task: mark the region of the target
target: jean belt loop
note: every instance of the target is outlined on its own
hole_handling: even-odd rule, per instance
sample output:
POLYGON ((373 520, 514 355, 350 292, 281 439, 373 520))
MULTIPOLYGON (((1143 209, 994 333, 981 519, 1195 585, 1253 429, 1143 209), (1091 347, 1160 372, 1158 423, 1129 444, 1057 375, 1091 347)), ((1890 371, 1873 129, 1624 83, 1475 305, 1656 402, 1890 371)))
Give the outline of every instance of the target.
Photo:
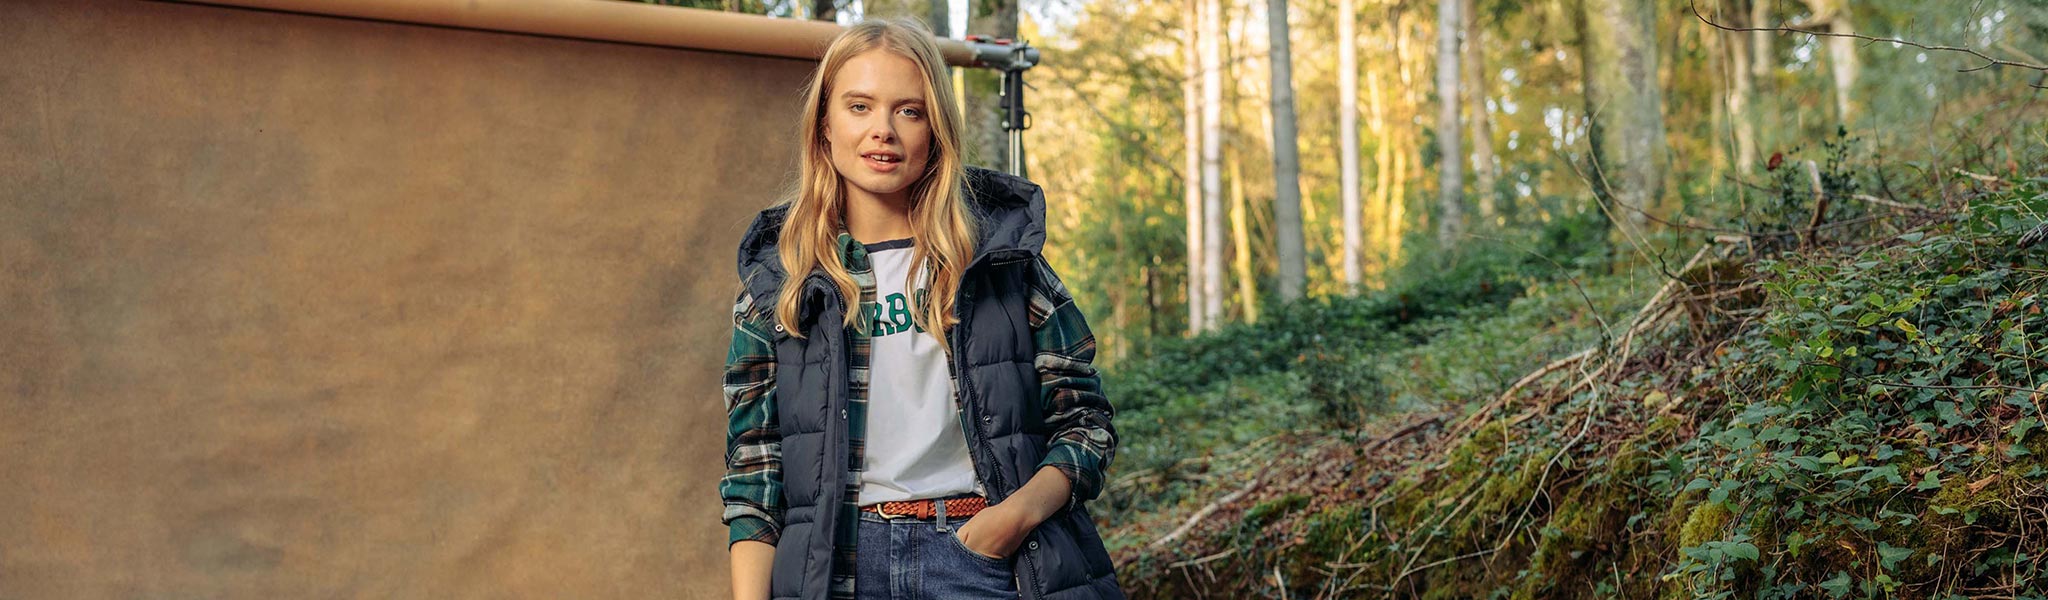
POLYGON ((932 500, 935 506, 935 519, 937 526, 937 531, 941 533, 948 533, 951 529, 948 523, 945 508, 945 501, 942 499, 936 499, 932 500))

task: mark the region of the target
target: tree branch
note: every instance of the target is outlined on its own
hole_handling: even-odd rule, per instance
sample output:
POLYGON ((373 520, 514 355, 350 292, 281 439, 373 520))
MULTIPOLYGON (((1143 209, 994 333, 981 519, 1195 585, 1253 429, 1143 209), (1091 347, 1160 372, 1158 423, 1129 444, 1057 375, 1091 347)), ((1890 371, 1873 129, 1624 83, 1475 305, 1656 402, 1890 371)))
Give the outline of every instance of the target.
MULTIPOLYGON (((1723 25, 1708 18, 1700 12, 1695 1, 1688 0, 1688 7, 1698 20, 1723 31, 1740 32, 1768 31, 1798 33, 1817 36, 1853 38, 1873 42, 1884 42, 1915 47, 1923 50, 1962 53, 1986 62, 1982 65, 1957 69, 1961 72, 1974 72, 1996 67, 2011 67, 2037 71, 2048 75, 2048 65, 2010 60, 1994 57, 1972 48, 1933 44, 1924 44, 1895 37, 1885 38, 1853 33, 1825 31, 1792 26, 1752 27, 1723 25)), ((2030 82, 2029 87, 2048 90, 2048 86, 2030 82)))

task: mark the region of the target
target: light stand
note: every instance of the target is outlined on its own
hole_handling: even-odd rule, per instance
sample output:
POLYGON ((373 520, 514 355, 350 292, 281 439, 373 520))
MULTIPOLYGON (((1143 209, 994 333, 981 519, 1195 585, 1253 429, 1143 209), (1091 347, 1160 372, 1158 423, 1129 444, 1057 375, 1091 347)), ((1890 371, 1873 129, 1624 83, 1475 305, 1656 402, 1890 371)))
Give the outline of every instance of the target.
POLYGON ((969 36, 966 41, 974 48, 977 60, 981 65, 1002 71, 1003 75, 1001 94, 1002 125, 1007 134, 1008 146, 1006 170, 1017 177, 1027 177, 1024 158, 1023 131, 1030 127, 1030 114, 1024 106, 1024 72, 1037 65, 1040 57, 1039 50, 1024 42, 1002 39, 991 40, 981 36, 969 36))

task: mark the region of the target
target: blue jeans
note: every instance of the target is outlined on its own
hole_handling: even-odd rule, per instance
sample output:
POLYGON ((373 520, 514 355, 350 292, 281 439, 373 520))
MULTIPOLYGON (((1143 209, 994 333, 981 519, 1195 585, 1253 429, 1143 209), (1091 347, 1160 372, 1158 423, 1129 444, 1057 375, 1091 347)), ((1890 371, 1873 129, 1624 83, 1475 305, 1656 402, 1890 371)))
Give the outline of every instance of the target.
POLYGON ((943 521, 901 517, 889 519, 861 510, 857 552, 856 597, 861 600, 971 600, 1019 598, 1014 571, 1014 558, 996 559, 981 555, 965 547, 955 535, 964 518, 949 516, 943 521))

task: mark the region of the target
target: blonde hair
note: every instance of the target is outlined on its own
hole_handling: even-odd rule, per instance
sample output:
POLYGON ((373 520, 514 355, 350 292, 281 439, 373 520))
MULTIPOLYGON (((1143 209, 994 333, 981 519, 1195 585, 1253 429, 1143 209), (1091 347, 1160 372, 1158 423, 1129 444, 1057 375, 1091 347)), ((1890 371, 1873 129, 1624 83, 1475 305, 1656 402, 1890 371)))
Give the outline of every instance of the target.
MULTIPOLYGON (((851 58, 870 51, 888 51, 909 59, 924 75, 927 120, 933 137, 926 172, 908 188, 913 246, 911 279, 922 266, 929 273, 926 304, 913 310, 912 319, 943 345, 946 340, 944 333, 959 320, 952 315, 964 271, 974 252, 976 225, 966 203, 964 162, 961 157, 959 128, 962 121, 938 49, 929 30, 912 20, 878 19, 857 23, 833 40, 806 88, 800 138, 803 149, 796 191, 781 202, 790 207, 779 235, 779 253, 784 272, 799 280, 820 268, 850 302, 844 325, 851 326, 866 315, 857 308, 861 290, 840 259, 836 242, 846 204, 845 182, 833 167, 824 133, 832 80, 851 58)), ((775 320, 794 336, 804 337, 797 324, 802 285, 786 280, 776 304, 775 320)))

